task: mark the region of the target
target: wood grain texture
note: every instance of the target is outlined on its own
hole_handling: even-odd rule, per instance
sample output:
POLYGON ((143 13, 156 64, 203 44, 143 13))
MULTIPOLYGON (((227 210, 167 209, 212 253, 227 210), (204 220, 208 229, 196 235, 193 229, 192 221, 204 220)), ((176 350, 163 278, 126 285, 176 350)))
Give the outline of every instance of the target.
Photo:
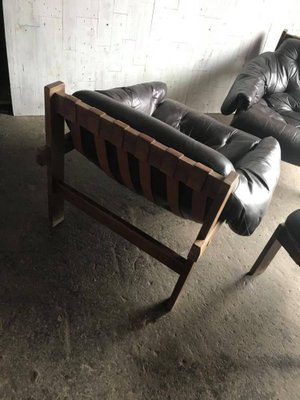
POLYGON ((55 182, 59 180, 63 182, 64 176, 64 149, 65 145, 64 138, 64 118, 56 112, 55 102, 57 93, 64 95, 65 85, 61 82, 56 82, 46 86, 44 90, 45 102, 45 122, 46 144, 49 149, 49 157, 47 160, 47 172, 48 194, 48 211, 50 224, 54 227, 64 220, 64 199, 61 193, 58 192, 55 187, 55 182))

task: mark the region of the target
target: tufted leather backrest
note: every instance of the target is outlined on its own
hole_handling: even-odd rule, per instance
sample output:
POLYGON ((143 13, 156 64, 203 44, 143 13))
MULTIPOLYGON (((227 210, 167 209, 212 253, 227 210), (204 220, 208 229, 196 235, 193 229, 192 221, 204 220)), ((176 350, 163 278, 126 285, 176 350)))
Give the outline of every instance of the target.
POLYGON ((266 52, 259 55, 248 63, 237 77, 232 86, 222 105, 221 110, 223 114, 227 115, 232 113, 236 110, 246 110, 258 102, 264 97, 270 106, 280 113, 281 108, 295 111, 299 109, 300 105, 300 61, 299 57, 300 53, 300 40, 294 39, 286 39, 275 52, 266 52))
MULTIPOLYGON (((225 125, 207 116, 196 112, 184 105, 168 98, 158 103, 151 116, 138 112, 136 108, 128 107, 128 104, 136 104, 135 98, 144 100, 143 96, 148 92, 150 105, 153 101, 153 90, 154 82, 137 85, 129 88, 121 88, 104 91, 78 91, 73 95, 90 106, 106 113, 113 118, 148 136, 149 141, 157 141, 176 154, 180 153, 194 162, 200 163, 213 170, 224 177, 236 170, 239 175, 239 184, 223 212, 223 217, 234 231, 242 235, 250 235, 259 224, 272 196, 279 175, 280 157, 280 150, 277 141, 272 138, 267 138, 260 141, 257 137, 225 125)), ((167 207, 168 184, 159 170, 154 165, 151 169, 151 187, 156 203, 167 207)), ((120 183, 125 182, 122 176, 123 169, 118 157, 118 149, 109 142, 106 146, 107 154, 107 166, 112 176, 120 183)), ((82 125, 80 139, 82 146, 81 152, 98 165, 99 159, 93 135, 82 125)), ((178 203, 180 211, 187 219, 193 214, 193 202, 189 188, 181 182, 178 193, 178 203)), ((140 171, 139 163, 134 157, 130 157, 128 163, 130 179, 135 191, 142 194, 143 175, 140 171)), ((107 132, 108 139, 111 133, 107 132)), ((161 85, 157 81, 155 85, 161 85)))
MULTIPOLYGON (((293 91, 295 89, 299 90, 299 86, 300 80, 299 81, 300 58, 300 40, 294 39, 288 39, 282 43, 280 47, 275 51, 279 66, 281 68, 282 76, 280 76, 284 78, 283 84, 289 91, 293 91)), ((273 69, 271 64, 271 70, 273 69)), ((271 71, 274 73, 277 71, 271 71)))
POLYGON ((124 87, 120 87, 107 90, 96 90, 96 92, 103 94, 110 98, 115 100, 129 107, 145 114, 151 115, 156 108, 164 99, 166 95, 167 91, 167 85, 163 82, 150 82, 124 87))
POLYGON ((215 119, 207 115, 198 113, 189 108, 183 104, 171 99, 167 99, 157 107, 153 114, 154 117, 170 125, 191 138, 217 151, 233 163, 233 165, 258 144, 259 140, 257 137, 238 130, 230 126, 226 126, 215 119))
POLYGON ((294 39, 288 39, 282 43, 280 47, 275 51, 274 55, 276 59, 276 64, 270 63, 270 69, 273 77, 272 81, 276 81, 276 85, 269 85, 267 90, 266 99, 267 102, 270 107, 280 113, 288 111, 298 111, 300 108, 300 40, 294 39))
MULTIPOLYGON (((167 146, 171 146, 176 150, 184 154, 194 160, 202 163, 212 168, 217 172, 225 176, 234 170, 232 163, 225 157, 221 154, 188 135, 183 135, 170 124, 166 124, 157 118, 151 118, 135 109, 128 107, 126 103, 127 99, 125 94, 120 98, 125 99, 125 104, 121 101, 114 98, 117 89, 112 89, 113 96, 109 90, 105 93, 98 91, 88 91, 82 90, 74 93, 74 96, 80 99, 91 106, 98 108, 115 118, 124 122, 136 129, 147 134, 151 133, 152 137, 167 146)), ((88 135, 85 135, 85 144, 88 152, 93 149, 93 145, 89 143, 88 135)), ((139 85, 137 85, 136 92, 133 97, 143 98, 139 91, 139 85)), ((149 83, 144 83, 142 90, 148 85, 153 86, 153 82, 149 83)), ((151 103, 153 106, 153 97, 151 93, 151 103)), ((125 89, 119 88, 120 91, 125 89)))

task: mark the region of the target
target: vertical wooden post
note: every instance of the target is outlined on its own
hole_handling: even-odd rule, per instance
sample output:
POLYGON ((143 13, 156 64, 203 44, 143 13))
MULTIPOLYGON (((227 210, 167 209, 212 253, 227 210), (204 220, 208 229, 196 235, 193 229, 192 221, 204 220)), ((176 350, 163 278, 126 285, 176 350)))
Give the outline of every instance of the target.
MULTIPOLYGON (((168 310, 171 310, 175 304, 180 294, 182 289, 185 284, 195 262, 202 256, 210 242, 222 223, 220 217, 230 195, 236 186, 238 178, 237 172, 232 172, 224 179, 223 184, 216 195, 209 211, 205 218, 201 229, 189 252, 185 265, 185 270, 181 272, 171 296, 167 301, 167 306, 168 310)), ((216 184, 221 185, 222 182, 213 177, 213 172, 208 172, 212 177, 212 182, 206 181, 211 185, 216 184)), ((206 189, 204 185, 203 190, 205 191, 206 189)))
POLYGON ((185 266, 185 270, 181 272, 171 295, 168 300, 167 299, 166 306, 167 310, 171 311, 173 307, 174 307, 181 292, 186 282, 189 275, 194 264, 191 260, 186 260, 185 266))
POLYGON ((55 183, 57 180, 62 181, 64 180, 64 118, 55 112, 54 102, 55 100, 55 93, 65 91, 65 85, 61 82, 56 82, 45 87, 44 93, 45 97, 45 121, 46 143, 50 150, 50 159, 47 165, 48 191, 48 200, 49 220, 52 227, 58 226, 57 225, 64 220, 64 198, 62 193, 57 190, 55 183))
POLYGON ((251 269, 247 274, 247 275, 251 276, 255 276, 260 274, 264 272, 281 247, 281 244, 279 240, 280 232, 284 229, 284 225, 279 225, 267 243, 251 269))

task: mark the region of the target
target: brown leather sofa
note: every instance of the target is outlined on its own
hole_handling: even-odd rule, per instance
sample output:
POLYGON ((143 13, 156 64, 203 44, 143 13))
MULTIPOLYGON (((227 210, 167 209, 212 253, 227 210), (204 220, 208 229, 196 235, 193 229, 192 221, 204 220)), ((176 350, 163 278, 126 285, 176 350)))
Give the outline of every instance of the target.
MULTIPOLYGON (((100 109, 114 118, 120 120, 164 144, 182 153, 186 156, 211 168, 218 173, 224 176, 235 170, 239 176, 239 183, 222 214, 232 230, 241 235, 250 235, 260 223, 270 201, 279 176, 280 166, 280 149, 277 140, 271 137, 262 139, 245 132, 223 124, 206 115, 198 113, 176 101, 166 98, 167 88, 165 83, 159 82, 150 82, 132 86, 100 91, 81 90, 73 95, 91 106, 100 109)), ((166 184, 160 171, 153 169, 151 179, 155 202, 167 208, 166 193, 166 184)), ((83 129, 81 133, 83 152, 93 163, 98 164, 93 135, 83 129)), ((107 149, 110 168, 116 180, 122 182, 115 146, 110 145, 107 149)), ((187 218, 191 218, 191 200, 189 191, 182 185, 180 196, 180 208, 183 215, 187 218)), ((141 193, 141 185, 137 160, 131 157, 130 164, 131 178, 136 192, 141 193)))
POLYGON ((262 139, 220 123, 209 117, 198 113, 175 101, 166 98, 166 85, 160 81, 102 91, 80 91, 71 96, 65 93, 65 83, 55 82, 45 87, 45 123, 46 145, 37 152, 37 160, 40 165, 47 165, 49 220, 52 227, 59 225, 64 219, 64 202, 67 201, 165 265, 177 274, 178 278, 171 295, 164 303, 168 311, 173 308, 195 264, 204 253, 222 224, 227 221, 232 230, 242 235, 250 235, 259 224, 270 201, 279 176, 280 164, 280 146, 273 137, 262 139), (64 154, 73 150, 78 151, 97 165, 109 176, 133 191, 179 216, 200 223, 201 227, 186 257, 175 251, 67 183, 64 177, 64 154), (65 134, 65 121, 71 131, 65 134))
POLYGON ((282 153, 282 160, 300 166, 300 39, 285 39, 274 52, 268 52, 260 54, 245 66, 234 82, 222 105, 221 110, 223 114, 228 115, 235 112, 232 123, 233 127, 244 130, 261 138, 272 136, 277 139, 280 144, 282 153))

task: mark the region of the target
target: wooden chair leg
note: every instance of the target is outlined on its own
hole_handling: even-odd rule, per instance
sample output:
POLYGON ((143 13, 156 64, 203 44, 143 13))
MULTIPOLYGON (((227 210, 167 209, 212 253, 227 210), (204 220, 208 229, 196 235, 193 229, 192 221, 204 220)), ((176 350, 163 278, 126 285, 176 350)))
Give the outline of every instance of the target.
POLYGON ((46 144, 50 150, 50 154, 47 166, 48 190, 48 198, 49 220, 52 227, 56 226, 64 220, 64 198, 62 194, 55 185, 56 181, 64 181, 64 119, 59 114, 55 112, 54 101, 54 95, 58 92, 64 92, 64 84, 58 81, 57 83, 49 85, 45 87, 45 103, 46 135, 46 144))
POLYGON ((251 269, 247 274, 247 275, 252 276, 258 275, 264 272, 274 257, 277 253, 281 246, 281 244, 279 240, 279 235, 282 229, 283 229, 283 225, 279 225, 271 237, 259 256, 251 269))
MULTIPOLYGON (((204 222, 200 231, 189 252, 188 257, 186 260, 186 266, 185 270, 181 272, 173 291, 170 297, 166 302, 166 306, 169 311, 173 308, 185 284, 193 266, 200 258, 204 253, 209 244, 216 233, 222 224, 222 221, 217 219, 218 216, 211 220, 209 215, 208 222, 204 222)), ((224 203, 217 209, 222 210, 224 206, 224 203)))
POLYGON ((184 286, 191 271, 192 267, 194 263, 189 261, 187 263, 186 270, 181 273, 170 297, 167 301, 166 304, 166 308, 170 311, 171 311, 175 304, 184 286))

